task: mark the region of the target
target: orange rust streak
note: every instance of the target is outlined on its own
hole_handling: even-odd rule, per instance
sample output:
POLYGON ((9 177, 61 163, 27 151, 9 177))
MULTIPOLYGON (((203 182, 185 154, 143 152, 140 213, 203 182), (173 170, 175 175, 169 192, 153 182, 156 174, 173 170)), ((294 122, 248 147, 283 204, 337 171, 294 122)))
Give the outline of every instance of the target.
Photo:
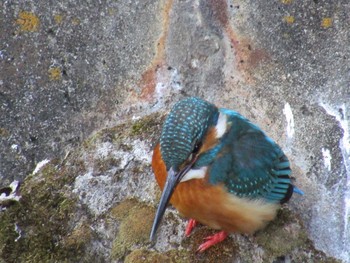
POLYGON ((171 8, 173 4, 173 0, 169 0, 165 3, 162 14, 163 22, 163 28, 162 33, 157 42, 156 50, 156 54, 148 68, 142 75, 140 84, 142 92, 141 93, 141 99, 150 99, 155 90, 156 82, 156 75, 157 69, 163 65, 165 56, 165 49, 166 39, 168 35, 169 27, 170 14, 171 8))
POLYGON ((228 20, 227 9, 227 1, 225 0, 209 0, 209 4, 213 12, 213 16, 224 28, 228 24, 228 20))
MULTIPOLYGON (((194 179, 185 182, 179 183, 174 192, 170 202, 184 217, 192 218, 215 229, 221 229, 227 232, 253 233, 259 229, 263 228, 267 222, 275 218, 277 206, 260 202, 255 202, 238 198, 227 192, 225 188, 221 185, 211 185, 202 179, 194 179)), ((160 146, 158 143, 154 151, 152 162, 152 167, 159 185, 162 191, 165 183, 167 174, 166 167, 161 157, 160 146)))
POLYGON ((218 21, 223 28, 230 41, 236 57, 237 68, 242 71, 245 76, 245 71, 250 69, 254 69, 260 62, 268 58, 268 54, 264 50, 258 49, 253 49, 247 40, 239 37, 233 29, 229 22, 229 19, 227 11, 228 8, 226 0, 210 0, 209 3, 211 9, 213 13, 213 17, 218 21))
POLYGON ((141 93, 141 98, 144 99, 150 99, 151 96, 154 92, 156 84, 156 70, 152 65, 152 67, 146 70, 142 75, 141 80, 141 84, 140 84, 142 92, 141 93))

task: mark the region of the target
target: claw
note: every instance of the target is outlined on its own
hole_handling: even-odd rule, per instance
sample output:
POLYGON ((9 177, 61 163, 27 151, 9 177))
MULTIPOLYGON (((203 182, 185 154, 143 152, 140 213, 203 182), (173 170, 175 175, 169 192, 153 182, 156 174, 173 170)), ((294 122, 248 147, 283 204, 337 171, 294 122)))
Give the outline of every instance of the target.
POLYGON ((189 219, 189 221, 186 228, 185 232, 185 236, 187 237, 191 234, 192 230, 196 227, 197 223, 194 219, 189 219))
POLYGON ((203 243, 198 247, 197 252, 201 253, 210 247, 225 240, 228 235, 226 232, 222 231, 219 232, 211 236, 209 236, 205 238, 206 242, 203 243))

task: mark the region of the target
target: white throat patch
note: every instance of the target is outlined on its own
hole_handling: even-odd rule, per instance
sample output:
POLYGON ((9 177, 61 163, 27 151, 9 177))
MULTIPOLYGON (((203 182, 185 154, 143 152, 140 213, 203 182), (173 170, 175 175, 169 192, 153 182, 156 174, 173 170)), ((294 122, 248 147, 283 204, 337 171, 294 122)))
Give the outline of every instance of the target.
POLYGON ((215 127, 216 131, 216 138, 221 138, 224 134, 226 132, 227 126, 227 115, 221 112, 220 111, 217 123, 215 127))
POLYGON ((207 170, 207 167, 205 166, 198 169, 193 169, 189 170, 181 180, 180 182, 183 182, 194 179, 199 179, 204 178, 207 170))

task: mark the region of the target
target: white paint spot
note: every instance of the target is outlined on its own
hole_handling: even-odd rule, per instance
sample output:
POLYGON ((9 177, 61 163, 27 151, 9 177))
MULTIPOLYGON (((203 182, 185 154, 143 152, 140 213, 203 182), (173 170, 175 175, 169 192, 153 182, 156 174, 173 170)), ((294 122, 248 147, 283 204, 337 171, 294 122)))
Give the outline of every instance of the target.
POLYGON ((136 115, 132 116, 132 120, 135 121, 141 119, 141 116, 134 116, 136 115))
POLYGON ((191 62, 191 66, 193 69, 197 69, 199 66, 199 60, 197 59, 192 59, 191 62))
POLYGON ((13 192, 15 192, 19 186, 19 181, 16 180, 12 182, 9 187, 11 188, 13 192))
MULTIPOLYGON (((18 202, 20 200, 21 196, 17 195, 17 189, 19 186, 19 181, 16 181, 16 180, 12 182, 9 187, 11 188, 11 193, 8 195, 5 194, 7 193, 2 193, 0 196, 0 205, 8 203, 10 201, 16 201, 18 202)), ((1 207, 1 210, 6 210, 6 207, 1 207)))
POLYGON ((322 148, 321 150, 322 152, 324 163, 325 166, 328 171, 331 171, 331 162, 332 156, 331 158, 330 150, 328 149, 322 148))
POLYGON ((334 116, 339 123, 340 126, 343 130, 343 136, 339 143, 340 148, 342 153, 344 163, 346 171, 347 179, 346 187, 344 195, 344 243, 350 238, 350 231, 348 228, 350 213, 350 132, 349 121, 346 114, 346 108, 345 104, 338 106, 331 106, 321 102, 320 104, 326 111, 329 115, 334 116))
POLYGON ((287 102, 284 107, 283 112, 285 114, 287 122, 287 136, 288 138, 292 138, 294 136, 295 130, 294 119, 291 107, 289 103, 287 102))
POLYGON ((227 126, 227 115, 221 112, 220 112, 217 124, 215 128, 216 130, 216 138, 221 138, 224 134, 226 132, 227 126))
POLYGON ((181 80, 180 82, 181 77, 180 74, 179 74, 177 69, 173 69, 173 71, 171 73, 170 77, 170 81, 171 87, 177 90, 182 90, 183 87, 181 85, 181 80))
POLYGON ((198 169, 192 169, 185 174, 185 175, 180 182, 183 182, 194 179, 199 179, 204 178, 207 170, 207 168, 206 166, 198 169))
POLYGON ((39 162, 36 166, 32 174, 34 175, 38 173, 46 164, 50 162, 50 160, 46 159, 44 160, 39 162))
POLYGON ((14 241, 17 242, 22 236, 22 232, 20 228, 19 228, 17 224, 15 224, 15 231, 18 235, 14 241))
POLYGON ((17 144, 13 144, 12 143, 11 148, 13 151, 18 151, 19 150, 19 146, 17 144))
POLYGON ((344 132, 342 140, 342 146, 348 155, 349 153, 350 155, 350 138, 349 121, 346 117, 346 109, 345 104, 343 104, 335 109, 330 106, 323 103, 319 103, 326 111, 329 115, 334 116, 339 123, 344 132))
POLYGON ((156 84, 156 86, 155 91, 158 98, 162 97, 166 88, 166 85, 163 83, 160 82, 156 84))

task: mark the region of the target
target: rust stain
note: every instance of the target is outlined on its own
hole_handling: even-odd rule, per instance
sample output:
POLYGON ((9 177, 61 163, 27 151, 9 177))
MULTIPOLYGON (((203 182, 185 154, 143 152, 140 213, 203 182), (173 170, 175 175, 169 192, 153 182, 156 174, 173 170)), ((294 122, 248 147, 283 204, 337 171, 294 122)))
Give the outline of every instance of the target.
POLYGON ((17 24, 20 26, 20 30, 23 31, 33 32, 37 31, 39 26, 40 22, 39 18, 35 14, 31 12, 21 11, 18 16, 18 20, 17 18, 16 23, 17 24))
POLYGON ((220 23, 224 30, 231 43, 231 47, 234 51, 235 59, 237 66, 237 68, 247 80, 248 82, 250 78, 249 70, 254 69, 260 63, 264 60, 269 58, 268 53, 261 49, 256 49, 251 45, 249 40, 245 38, 238 35, 232 27, 229 22, 227 1, 221 0, 218 1, 214 0, 210 0, 210 5, 212 9, 213 15, 218 22, 220 23))
POLYGON ((248 56, 248 66, 249 64, 250 68, 254 68, 258 66, 259 64, 259 63, 263 62, 263 61, 268 59, 269 57, 268 53, 262 49, 255 49, 250 52, 248 56))
POLYGON ((141 94, 140 98, 144 100, 150 100, 154 94, 156 83, 156 78, 157 70, 164 64, 165 54, 165 50, 166 40, 168 35, 170 19, 170 12, 173 5, 173 0, 168 0, 165 4, 162 12, 163 28, 162 33, 157 42, 156 50, 156 54, 151 63, 146 70, 142 75, 140 83, 141 90, 141 94))
POLYGON ((154 93, 156 84, 156 70, 153 65, 145 71, 142 75, 140 84, 142 92, 141 93, 141 99, 149 100, 154 93))
POLYGON ((256 48, 251 44, 249 40, 237 35, 235 31, 231 27, 227 27, 226 30, 227 35, 230 40, 231 46, 234 51, 235 59, 237 68, 245 78, 247 81, 251 81, 250 74, 251 70, 255 69, 260 63, 268 59, 269 59, 269 54, 262 49, 256 48))
POLYGON ((209 2, 208 2, 211 8, 212 12, 212 16, 225 28, 228 24, 229 18, 228 20, 227 9, 227 2, 224 0, 209 0, 209 2))

